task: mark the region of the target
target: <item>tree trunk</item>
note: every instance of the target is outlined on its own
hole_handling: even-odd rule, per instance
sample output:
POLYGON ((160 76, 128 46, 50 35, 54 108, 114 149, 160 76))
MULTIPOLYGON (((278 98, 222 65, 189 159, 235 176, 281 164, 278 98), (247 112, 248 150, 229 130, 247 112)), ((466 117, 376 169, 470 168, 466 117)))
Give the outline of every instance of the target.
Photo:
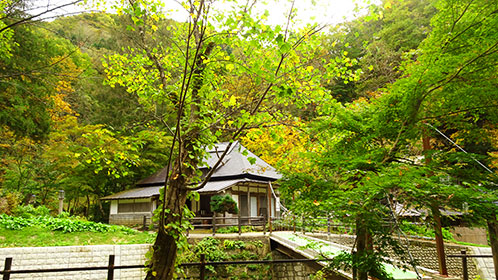
POLYGON ((496 219, 496 215, 492 215, 487 221, 490 243, 492 251, 494 267, 495 269, 495 278, 498 279, 498 223, 496 219))
POLYGON ((368 280, 368 272, 364 264, 362 264, 367 256, 368 252, 367 253, 368 235, 367 230, 363 221, 361 217, 357 218, 356 228, 357 242, 356 246, 357 250, 353 260, 356 264, 357 274, 357 280, 368 280))
POLYGON ((439 273, 444 276, 448 275, 444 250, 444 242, 442 234, 441 215, 438 203, 434 202, 433 202, 431 206, 431 209, 434 222, 434 227, 436 242, 436 246, 439 265, 439 273))
POLYGON ((152 248, 153 252, 151 263, 152 267, 148 272, 145 279, 148 280, 154 279, 169 280, 173 279, 175 268, 175 264, 177 253, 177 241, 182 233, 178 229, 171 227, 171 224, 176 224, 180 223, 182 218, 183 208, 186 202, 187 192, 182 179, 172 181, 170 186, 165 188, 165 199, 164 204, 167 210, 165 216, 164 221, 159 221, 158 235, 152 248))

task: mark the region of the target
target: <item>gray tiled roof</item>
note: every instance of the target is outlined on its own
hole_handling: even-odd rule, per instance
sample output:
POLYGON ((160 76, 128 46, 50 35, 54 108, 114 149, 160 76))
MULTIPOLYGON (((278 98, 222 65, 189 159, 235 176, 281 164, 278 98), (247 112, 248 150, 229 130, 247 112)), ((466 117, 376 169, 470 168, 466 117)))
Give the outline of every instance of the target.
POLYGON ((125 199, 130 199, 147 198, 159 195, 159 186, 152 186, 154 187, 149 187, 139 188, 123 191, 109 196, 103 197, 102 200, 106 200, 125 199))
MULTIPOLYGON (((163 186, 154 186, 150 187, 146 187, 133 189, 125 191, 108 196, 102 198, 102 200, 132 199, 145 198, 159 196, 159 189, 163 186)), ((240 183, 267 184, 267 182, 262 181, 258 181, 247 179, 234 179, 236 180, 215 181, 209 182, 201 189, 197 191, 200 193, 217 193, 225 190, 240 183)))
MULTIPOLYGON (((274 168, 244 147, 239 142, 235 142, 232 146, 220 165, 214 173, 211 180, 217 180, 229 178, 248 178, 266 181, 274 181, 280 179, 281 176, 274 168), (255 159, 255 163, 251 164, 247 158, 251 158, 255 159), (245 151, 247 151, 247 156, 244 155, 245 151)), ((216 146, 208 151, 208 157, 206 161, 209 167, 210 168, 214 166, 220 157, 227 148, 228 142, 217 144, 216 146)))
MULTIPOLYGON (((203 193, 214 193, 222 191, 232 186, 242 182, 249 182, 265 184, 270 181, 274 181, 280 179, 281 175, 271 166, 248 150, 238 142, 234 143, 218 168, 213 174, 209 182, 198 192, 203 193), (256 163, 252 164, 249 162, 248 157, 254 158, 256 163), (247 157, 243 154, 247 150, 247 157)), ((166 175, 167 168, 165 167, 149 177, 139 181, 137 184, 138 188, 122 192, 102 198, 104 200, 142 198, 155 196, 159 195, 159 188, 163 186, 166 175)), ((228 142, 224 142, 213 146, 211 149, 207 149, 208 153, 208 158, 204 160, 207 165, 199 167, 207 172, 217 162, 219 157, 228 148, 228 142)))
MULTIPOLYGON (((243 178, 264 181, 274 181, 280 179, 281 176, 274 168, 244 147, 238 142, 234 142, 234 143, 220 165, 211 177, 210 181, 215 181, 239 179, 243 178), (255 158, 255 163, 251 164, 247 158, 255 158), (243 155, 244 151, 247 151, 247 156, 243 155)), ((219 158, 228 147, 228 142, 224 142, 213 146, 215 147, 208 149, 208 158, 203 161, 208 165, 202 165, 198 168, 207 170, 215 165, 219 158)), ((149 186, 164 185, 167 169, 166 167, 148 177, 137 182, 137 186, 149 186)))

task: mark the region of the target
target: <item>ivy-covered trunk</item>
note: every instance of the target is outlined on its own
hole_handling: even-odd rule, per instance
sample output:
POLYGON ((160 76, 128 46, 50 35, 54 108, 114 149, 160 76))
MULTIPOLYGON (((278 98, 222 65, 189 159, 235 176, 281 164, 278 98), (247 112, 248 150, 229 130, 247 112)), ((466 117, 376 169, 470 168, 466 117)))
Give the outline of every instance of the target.
POLYGON ((168 280, 173 279, 175 268, 175 264, 177 253, 177 240, 180 234, 182 234, 176 226, 181 223, 183 208, 186 202, 187 190, 184 184, 184 180, 177 178, 176 180, 172 180, 169 187, 165 187, 164 203, 166 211, 164 219, 159 221, 159 230, 154 244, 152 248, 153 252, 151 260, 151 268, 147 274, 146 279, 163 279, 168 280))

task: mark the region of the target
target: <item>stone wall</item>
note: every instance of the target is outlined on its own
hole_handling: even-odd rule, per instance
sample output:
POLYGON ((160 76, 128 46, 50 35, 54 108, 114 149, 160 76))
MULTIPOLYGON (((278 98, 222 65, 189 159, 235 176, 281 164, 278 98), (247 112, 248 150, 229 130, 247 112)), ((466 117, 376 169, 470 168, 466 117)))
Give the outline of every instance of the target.
MULTIPOLYGON (((13 257, 12 270, 27 269, 42 269, 65 268, 81 267, 104 266, 108 266, 109 255, 115 255, 115 265, 136 265, 145 263, 145 254, 151 245, 144 244, 142 245, 107 245, 85 246, 36 247, 14 248, 0 248, 0 270, 4 270, 4 262, 6 257, 13 257)), ((107 275, 107 270, 96 270, 94 271, 62 272, 52 273, 26 274, 15 274, 11 275, 11 279, 44 279, 48 280, 69 279, 106 279, 107 275)), ((145 275, 144 271, 140 269, 128 269, 124 270, 114 270, 115 279, 143 279, 145 275)))
POLYGON ((475 227, 476 228, 466 227, 454 227, 450 228, 450 230, 451 234, 452 232, 454 239, 458 241, 471 243, 484 245, 488 245, 487 234, 487 232, 485 228, 481 228, 475 227))
POLYGON ((146 225, 150 224, 152 214, 150 213, 141 213, 137 214, 131 213, 122 213, 118 214, 110 214, 109 219, 109 223, 112 224, 120 225, 133 226, 142 226, 144 221, 144 215, 146 218, 146 225))
MULTIPOLYGON (((151 246, 147 244, 140 245, 110 245, 76 246, 40 247, 12 248, 0 248, 0 270, 4 269, 5 258, 9 257, 13 258, 12 270, 29 269, 42 269, 108 266, 109 255, 115 255, 115 265, 139 265, 145 263, 145 254, 151 246)), ((281 279, 300 280, 311 279, 309 276, 317 272, 303 263, 268 264, 219 266, 214 273, 207 271, 207 275, 212 279, 281 279)), ((72 279, 82 280, 91 279, 106 279, 107 270, 97 270, 95 271, 61 272, 53 273, 13 274, 10 279, 43 279, 47 280, 72 279)), ((240 237, 234 235, 229 237, 216 237, 222 241, 226 239, 241 240, 248 242, 260 241, 264 243, 263 247, 255 246, 246 248, 259 257, 256 259, 263 259, 270 254, 269 240, 267 236, 253 237, 240 237)), ((143 269, 114 270, 115 279, 144 279, 145 273, 143 269)), ((186 278, 180 275, 180 279, 198 279, 199 272, 198 268, 188 268, 186 278)), ((282 259, 289 258, 284 255, 276 252, 271 252, 272 259, 282 259)), ((189 242, 194 244, 203 238, 189 238, 189 242)), ((237 251, 233 253, 242 253, 237 251)))
MULTIPOLYGON (((437 256, 436 246, 434 241, 429 241, 409 239, 409 249, 416 262, 421 266, 433 270, 438 271, 439 266, 437 256)), ((323 234, 317 237, 346 246, 353 246, 355 236, 349 235, 339 235, 331 234, 330 236, 323 234)), ((462 277, 462 263, 461 258, 448 258, 447 256, 446 260, 449 275, 454 276, 462 277)), ((450 255, 461 254, 461 250, 466 250, 468 254, 472 254, 471 248, 459 245, 445 243, 445 254, 450 255)), ((469 259, 468 266, 469 278, 474 279, 477 277, 478 273, 477 267, 474 259, 469 259)), ((405 244, 403 239, 402 244, 405 244)))
MULTIPOLYGON (((277 264, 272 264, 272 280, 282 280, 286 279, 293 280, 301 280, 312 279, 311 276, 317 272, 316 270, 307 265, 303 263, 281 263, 277 264)), ((272 251, 272 259, 289 259, 289 257, 277 251, 272 251)))

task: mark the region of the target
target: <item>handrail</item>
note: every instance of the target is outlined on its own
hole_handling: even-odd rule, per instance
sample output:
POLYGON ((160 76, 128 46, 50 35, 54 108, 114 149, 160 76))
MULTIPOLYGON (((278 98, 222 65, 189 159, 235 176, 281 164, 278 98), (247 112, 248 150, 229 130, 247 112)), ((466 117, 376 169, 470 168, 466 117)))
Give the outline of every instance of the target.
MULTIPOLYGON (((3 275, 3 280, 10 280, 10 275, 15 274, 45 273, 64 272, 88 271, 103 270, 108 270, 108 275, 106 279, 110 280, 114 280, 114 270, 125 269, 135 269, 139 268, 144 269, 151 266, 139 265, 125 265, 115 266, 114 263, 115 255, 109 255, 109 262, 107 266, 84 267, 68 268, 33 269, 26 269, 12 270, 12 258, 6 258, 5 261, 4 270, 0 270, 0 274, 3 275)), ((205 269, 207 265, 213 266, 226 265, 262 264, 294 263, 332 261, 333 259, 318 258, 316 259, 288 259, 266 260, 249 260, 231 261, 209 262, 205 262, 205 255, 201 253, 200 262, 196 262, 180 264, 179 266, 185 267, 194 266, 199 266, 201 280, 205 280, 205 269)))

